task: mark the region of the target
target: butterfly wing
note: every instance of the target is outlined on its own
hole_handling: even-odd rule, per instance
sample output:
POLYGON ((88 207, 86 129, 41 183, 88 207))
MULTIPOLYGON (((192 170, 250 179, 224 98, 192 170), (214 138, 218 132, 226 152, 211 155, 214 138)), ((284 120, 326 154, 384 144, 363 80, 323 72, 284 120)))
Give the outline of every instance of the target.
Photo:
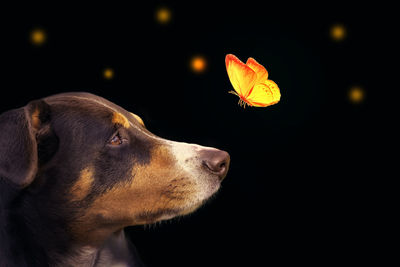
POLYGON ((231 54, 228 54, 225 60, 227 72, 231 83, 236 92, 241 96, 247 96, 255 84, 257 78, 257 74, 248 66, 242 62, 235 56, 231 54))
POLYGON ((280 90, 278 86, 275 82, 271 80, 266 80, 268 81, 264 82, 269 88, 270 89, 274 99, 274 104, 280 101, 281 95, 280 90))
POLYGON ((271 80, 268 80, 263 83, 256 84, 251 92, 247 98, 247 101, 253 106, 260 107, 264 107, 275 104, 279 102, 281 96, 279 88, 276 83, 271 80))
POLYGON ((248 66, 257 74, 256 84, 265 82, 268 78, 268 73, 264 66, 263 66, 260 64, 254 59, 250 57, 247 61, 246 64, 248 66))

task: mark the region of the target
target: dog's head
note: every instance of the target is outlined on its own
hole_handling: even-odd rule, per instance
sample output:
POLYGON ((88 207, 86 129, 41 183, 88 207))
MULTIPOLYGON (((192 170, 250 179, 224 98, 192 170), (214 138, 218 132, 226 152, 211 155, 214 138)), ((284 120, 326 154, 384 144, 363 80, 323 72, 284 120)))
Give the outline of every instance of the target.
POLYGON ((34 206, 44 215, 49 210, 59 221, 64 219, 73 239, 83 242, 100 242, 111 233, 129 225, 147 224, 189 213, 195 210, 217 191, 228 170, 230 159, 228 153, 214 148, 166 140, 156 136, 147 130, 141 118, 100 97, 85 93, 68 93, 53 96, 29 103, 26 107, 6 112, 0 116, 0 178, 14 186, 20 188, 20 197, 36 202, 34 206))

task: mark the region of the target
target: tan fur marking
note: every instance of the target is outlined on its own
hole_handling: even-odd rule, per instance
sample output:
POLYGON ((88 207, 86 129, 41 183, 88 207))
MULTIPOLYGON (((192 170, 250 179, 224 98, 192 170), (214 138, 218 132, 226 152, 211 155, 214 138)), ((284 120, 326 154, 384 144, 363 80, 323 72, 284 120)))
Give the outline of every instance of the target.
POLYGON ((94 181, 94 176, 92 168, 88 167, 87 167, 80 172, 80 176, 79 178, 72 187, 70 191, 72 195, 72 200, 75 201, 83 200, 89 193, 92 185, 94 181))
POLYGON ((113 114, 112 123, 116 124, 120 124, 124 127, 127 128, 131 127, 130 126, 128 119, 122 114, 118 112, 114 112, 113 114))
POLYGON ((141 119, 142 118, 137 115, 131 112, 130 112, 133 117, 142 125, 145 126, 143 120, 141 119))
POLYGON ((31 118, 32 122, 32 124, 33 128, 38 129, 40 126, 40 122, 41 124, 39 117, 40 113, 39 109, 36 108, 32 114, 31 118))
POLYGON ((83 240, 95 243, 100 242, 104 236, 106 236, 112 232, 127 226, 142 224, 152 223, 159 219, 158 217, 152 218, 151 213, 167 210, 175 210, 186 209, 190 203, 194 200, 197 190, 196 185, 181 172, 174 168, 175 160, 166 147, 161 146, 152 151, 152 162, 148 165, 134 165, 132 172, 133 178, 131 183, 127 184, 124 182, 116 185, 104 194, 98 197, 85 212, 81 214, 79 222, 74 223, 71 228, 74 236, 78 240, 83 240), (107 230, 98 226, 105 221, 108 226, 107 230), (150 214, 148 218, 142 214, 150 214))

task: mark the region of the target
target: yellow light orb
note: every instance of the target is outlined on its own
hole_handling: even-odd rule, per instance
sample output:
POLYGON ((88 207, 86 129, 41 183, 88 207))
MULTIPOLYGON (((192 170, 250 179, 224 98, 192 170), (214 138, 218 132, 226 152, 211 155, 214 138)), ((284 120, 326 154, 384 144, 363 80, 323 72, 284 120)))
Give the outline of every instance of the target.
POLYGON ((343 25, 339 24, 338 24, 331 26, 330 32, 331 38, 335 41, 341 41, 345 39, 346 35, 347 34, 346 29, 343 25))
POLYGON ((357 104, 363 101, 365 97, 365 94, 363 89, 359 87, 351 87, 349 91, 349 100, 353 103, 357 104))
POLYGON ((45 31, 42 29, 35 29, 31 31, 30 36, 30 40, 32 43, 33 44, 39 46, 44 44, 45 42, 47 37, 45 31))
POLYGON ((192 58, 191 61, 190 66, 191 64, 191 69, 195 72, 199 73, 204 71, 206 69, 207 63, 205 58, 201 56, 196 56, 192 58))
POLYGON ((168 8, 164 7, 162 7, 156 10, 156 19, 159 23, 164 24, 168 23, 171 19, 171 12, 168 8))
POLYGON ((105 68, 103 71, 103 77, 108 80, 110 80, 114 77, 114 73, 113 69, 109 68, 105 68))

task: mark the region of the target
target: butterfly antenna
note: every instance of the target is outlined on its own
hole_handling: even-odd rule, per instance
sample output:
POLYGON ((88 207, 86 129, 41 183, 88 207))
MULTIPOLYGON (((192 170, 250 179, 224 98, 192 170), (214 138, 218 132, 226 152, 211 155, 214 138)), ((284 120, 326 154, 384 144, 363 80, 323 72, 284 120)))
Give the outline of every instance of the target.
POLYGON ((231 90, 232 91, 227 92, 233 94, 237 96, 239 96, 236 92, 231 90))

